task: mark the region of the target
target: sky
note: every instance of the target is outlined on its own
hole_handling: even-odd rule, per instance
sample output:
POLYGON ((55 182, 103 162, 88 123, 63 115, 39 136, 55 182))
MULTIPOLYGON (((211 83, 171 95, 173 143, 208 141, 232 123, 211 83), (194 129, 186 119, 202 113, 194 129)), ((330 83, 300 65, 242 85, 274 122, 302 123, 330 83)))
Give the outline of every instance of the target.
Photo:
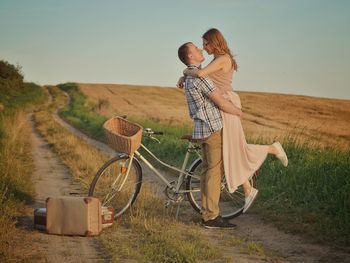
MULTIPOLYGON (((200 0, 149 0, 145 1, 91 0, 0 0, 0 59, 21 66, 26 80, 42 85, 70 82, 130 84, 174 87, 185 66, 177 58, 177 49, 182 43, 190 41, 202 47, 202 33, 213 27, 218 28, 224 35, 232 52, 236 57, 239 68, 234 77, 233 90, 294 94, 350 100, 350 0, 200 0)), ((206 55, 205 66, 212 58, 206 55)))

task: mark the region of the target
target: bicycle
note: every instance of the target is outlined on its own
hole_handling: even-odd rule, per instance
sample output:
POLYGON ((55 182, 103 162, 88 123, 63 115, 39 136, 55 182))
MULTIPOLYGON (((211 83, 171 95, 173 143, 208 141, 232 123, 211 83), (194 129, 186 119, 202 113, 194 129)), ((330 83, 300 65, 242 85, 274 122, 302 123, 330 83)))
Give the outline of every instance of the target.
MULTIPOLYGON (((178 205, 176 216, 178 216, 180 204, 186 197, 194 210, 200 213, 201 207, 200 179, 202 172, 202 163, 199 144, 197 140, 193 140, 190 135, 185 135, 181 139, 188 140, 188 145, 183 163, 181 169, 168 164, 159 159, 144 145, 140 142, 140 148, 146 152, 161 165, 180 174, 175 182, 169 180, 156 168, 137 150, 130 154, 122 153, 106 162, 99 170, 96 174, 90 186, 88 195, 96 197, 100 199, 103 206, 113 206, 115 213, 115 218, 119 217, 131 207, 136 200, 142 185, 142 169, 140 161, 150 168, 154 175, 160 178, 166 187, 164 191, 168 199, 166 205, 173 203, 178 205), (196 154, 196 159, 188 166, 189 159, 192 154, 196 154)), ((221 186, 221 192, 219 204, 221 217, 229 219, 237 216, 242 213, 244 205, 244 193, 241 185, 234 193, 229 193, 226 183, 225 176, 223 176, 221 186)), ((152 140, 161 143, 155 136, 164 134, 148 128, 143 131, 143 134, 152 140)), ((256 187, 256 179, 258 171, 250 178, 250 183, 256 187)))

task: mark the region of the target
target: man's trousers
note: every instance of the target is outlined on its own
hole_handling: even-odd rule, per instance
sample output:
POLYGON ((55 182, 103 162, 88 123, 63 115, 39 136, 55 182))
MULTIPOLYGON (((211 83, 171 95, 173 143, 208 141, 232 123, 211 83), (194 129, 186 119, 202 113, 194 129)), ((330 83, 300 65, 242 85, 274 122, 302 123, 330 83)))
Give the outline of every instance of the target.
POLYGON ((202 143, 202 148, 203 168, 201 180, 201 188, 202 206, 201 211, 203 220, 206 221, 211 220, 215 218, 219 215, 219 200, 220 196, 221 180, 223 173, 222 150, 222 129, 221 129, 203 140, 202 143))

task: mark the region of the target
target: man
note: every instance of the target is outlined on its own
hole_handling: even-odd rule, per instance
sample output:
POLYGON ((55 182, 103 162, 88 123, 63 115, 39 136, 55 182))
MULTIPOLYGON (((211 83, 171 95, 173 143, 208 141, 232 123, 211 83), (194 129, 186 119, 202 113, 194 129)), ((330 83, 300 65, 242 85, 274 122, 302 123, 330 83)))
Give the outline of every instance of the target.
MULTIPOLYGON (((209 78, 199 78, 187 76, 185 80, 185 93, 187 100, 189 109, 189 113, 194 122, 194 128, 192 136, 193 139, 200 139, 202 143, 203 173, 203 177, 201 178, 202 220, 204 227, 209 228, 233 228, 235 225, 221 218, 219 214, 219 204, 221 181, 223 175, 222 156, 222 120, 220 110, 224 111, 231 114, 241 116, 243 112, 234 106, 231 102, 223 98, 218 90, 214 86, 212 82, 209 78)), ((190 42, 182 45, 178 50, 179 59, 190 68, 199 68, 201 63, 204 61, 203 51, 190 42)))

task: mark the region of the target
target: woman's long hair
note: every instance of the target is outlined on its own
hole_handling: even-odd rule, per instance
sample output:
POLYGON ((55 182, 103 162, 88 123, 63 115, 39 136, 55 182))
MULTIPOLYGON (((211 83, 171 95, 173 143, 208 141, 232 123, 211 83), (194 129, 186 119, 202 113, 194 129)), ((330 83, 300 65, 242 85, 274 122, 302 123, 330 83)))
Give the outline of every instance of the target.
POLYGON ((235 71, 237 71, 238 67, 238 66, 235 59, 230 50, 225 39, 222 34, 219 30, 215 28, 211 28, 203 34, 202 38, 206 40, 209 44, 211 44, 214 50, 214 54, 217 55, 223 55, 227 54, 229 55, 231 59, 232 65, 235 71))

